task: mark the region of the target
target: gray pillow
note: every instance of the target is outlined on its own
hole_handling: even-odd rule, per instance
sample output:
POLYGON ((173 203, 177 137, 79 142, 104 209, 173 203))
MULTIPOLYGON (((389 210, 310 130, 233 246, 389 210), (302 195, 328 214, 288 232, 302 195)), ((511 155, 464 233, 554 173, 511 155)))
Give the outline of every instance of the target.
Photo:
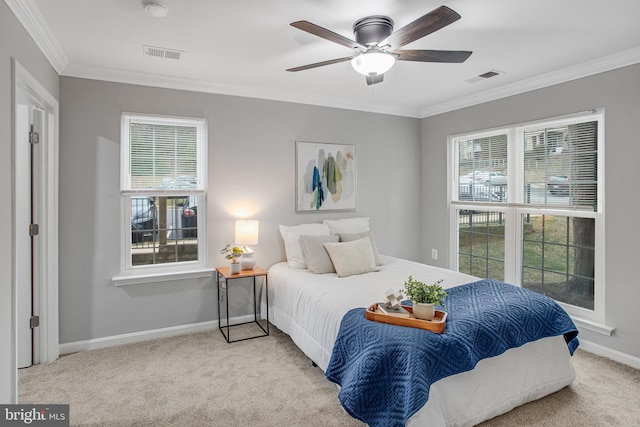
POLYGON ((372 248, 376 265, 379 266, 383 264, 381 260, 379 251, 372 231, 370 229, 369 231, 357 233, 345 233, 339 234, 340 238, 340 242, 348 242, 360 239, 366 237, 368 237, 371 243, 372 248))
POLYGON ((337 273, 338 277, 344 277, 376 271, 378 271, 375 261, 371 244, 369 239, 365 237, 360 239, 348 242, 332 243, 325 243, 324 245, 329 255, 337 273))
POLYGON ((311 235, 302 235, 300 238, 300 242, 307 266, 310 271, 317 274, 332 273, 336 271, 327 251, 323 245, 328 242, 331 243, 337 243, 340 238, 336 235, 317 236, 311 235))

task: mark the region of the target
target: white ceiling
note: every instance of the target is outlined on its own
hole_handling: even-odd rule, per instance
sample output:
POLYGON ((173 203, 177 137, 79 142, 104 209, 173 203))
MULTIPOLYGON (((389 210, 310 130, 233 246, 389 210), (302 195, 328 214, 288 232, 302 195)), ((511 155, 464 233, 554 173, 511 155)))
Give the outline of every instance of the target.
POLYGON ((627 65, 640 62, 640 1, 636 0, 396 0, 160 0, 170 8, 166 18, 153 18, 144 12, 141 0, 5 0, 61 75, 332 106, 415 117, 423 117, 627 65), (472 50, 472 56, 463 64, 442 64, 399 61, 386 75, 383 83, 367 87, 364 77, 353 70, 348 62, 292 73, 284 69, 351 55, 350 49, 290 27, 292 21, 306 20, 352 39, 352 22, 367 15, 386 15, 394 19, 396 30, 443 4, 462 15, 462 19, 403 48, 412 49, 472 50), (182 60, 151 57, 143 54, 143 44, 184 51, 182 60), (491 70, 499 70, 505 74, 473 84, 465 80, 491 70))

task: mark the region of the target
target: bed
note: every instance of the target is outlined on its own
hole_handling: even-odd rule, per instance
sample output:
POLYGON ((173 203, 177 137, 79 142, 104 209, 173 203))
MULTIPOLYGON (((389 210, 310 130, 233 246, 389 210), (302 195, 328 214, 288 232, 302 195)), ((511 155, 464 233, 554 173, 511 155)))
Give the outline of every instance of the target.
MULTIPOLYGON (((288 262, 277 263, 269 269, 268 295, 269 305, 269 320, 284 333, 288 334, 297 346, 321 369, 327 372, 343 318, 353 309, 366 307, 382 299, 386 290, 393 287, 400 288, 409 275, 426 282, 434 282, 444 278, 443 286, 450 288, 478 281, 477 277, 397 258, 376 254, 376 271, 339 277, 336 273, 319 274, 288 262)), ((515 407, 562 389, 573 382, 575 377, 565 336, 557 335, 536 340, 506 351, 497 356, 480 360, 474 369, 446 377, 431 384, 426 403, 407 420, 406 426, 471 426, 509 411, 515 407)), ((294 258, 287 252, 287 259, 294 258)))

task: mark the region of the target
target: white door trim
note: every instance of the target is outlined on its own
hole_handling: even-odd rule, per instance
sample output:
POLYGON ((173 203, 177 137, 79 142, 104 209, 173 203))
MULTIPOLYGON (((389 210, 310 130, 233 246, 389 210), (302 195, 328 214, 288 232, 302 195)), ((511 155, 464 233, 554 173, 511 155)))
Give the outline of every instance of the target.
MULTIPOLYGON (((59 356, 58 270, 58 195, 59 135, 59 103, 15 58, 12 62, 14 79, 13 106, 15 111, 21 98, 28 97, 34 104, 45 111, 46 135, 40 139, 41 149, 41 157, 38 186, 40 190, 38 204, 40 208, 40 250, 36 267, 39 271, 40 283, 37 299, 34 304, 34 309, 40 316, 40 328, 35 347, 37 351, 36 359, 41 363, 47 363, 56 360, 59 356)), ((13 296, 13 329, 12 350, 17 348, 16 315, 16 265, 12 276, 13 296)), ((16 146, 15 117, 14 113, 13 152, 15 153, 16 146)), ((14 202, 13 222, 15 233, 15 219, 19 213, 15 211, 15 201, 14 202)), ((12 159, 13 169, 13 181, 15 187, 15 159, 12 159)), ((17 371, 16 369, 14 381, 17 398, 17 371)), ((15 255, 15 238, 14 236, 13 250, 15 255)), ((11 197, 15 199, 15 194, 11 197)))

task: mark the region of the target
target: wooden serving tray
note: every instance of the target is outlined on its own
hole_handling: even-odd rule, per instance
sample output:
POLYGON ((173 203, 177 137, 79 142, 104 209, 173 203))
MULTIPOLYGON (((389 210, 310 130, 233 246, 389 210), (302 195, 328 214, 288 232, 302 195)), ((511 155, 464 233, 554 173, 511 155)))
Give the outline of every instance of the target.
POLYGON ((373 321, 401 326, 418 328, 427 330, 439 334, 444 332, 446 323, 447 313, 440 310, 436 310, 434 319, 430 321, 414 318, 412 312, 412 306, 401 306, 411 313, 411 317, 400 317, 386 314, 377 310, 379 304, 375 303, 366 309, 365 315, 366 319, 373 321))

